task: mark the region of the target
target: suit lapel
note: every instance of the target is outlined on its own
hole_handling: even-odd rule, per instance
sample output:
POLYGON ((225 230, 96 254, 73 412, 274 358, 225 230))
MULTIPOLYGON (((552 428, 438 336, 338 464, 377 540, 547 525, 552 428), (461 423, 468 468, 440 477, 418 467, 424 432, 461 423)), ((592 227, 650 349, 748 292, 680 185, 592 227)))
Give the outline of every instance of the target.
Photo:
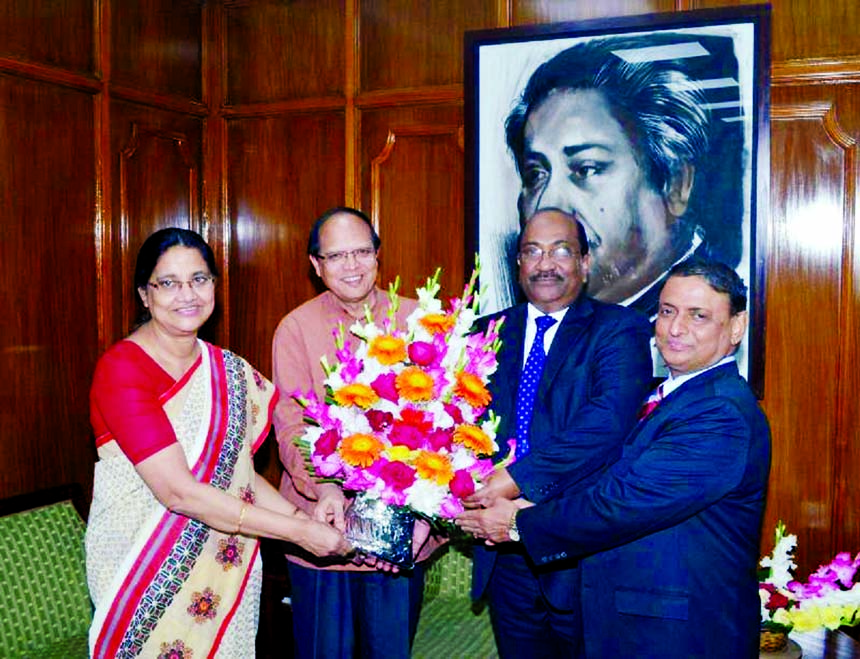
POLYGON ((498 370, 494 376, 496 393, 499 398, 495 407, 502 413, 512 417, 515 412, 517 391, 523 362, 523 350, 526 320, 527 318, 526 305, 518 305, 505 314, 506 318, 501 334, 502 346, 498 361, 498 370))
POLYGON ((725 364, 693 378, 672 392, 646 417, 639 422, 626 443, 631 444, 636 444, 639 437, 651 435, 648 428, 659 423, 664 416, 671 414, 673 410, 687 408, 688 402, 701 399, 703 395, 700 389, 708 386, 716 380, 736 375, 738 371, 736 364, 725 364))
POLYGON ((594 312, 590 301, 587 297, 582 296, 568 309, 554 338, 544 367, 538 392, 539 397, 544 395, 554 381, 563 365, 566 357, 570 350, 570 345, 575 342, 588 324, 590 317, 594 312))

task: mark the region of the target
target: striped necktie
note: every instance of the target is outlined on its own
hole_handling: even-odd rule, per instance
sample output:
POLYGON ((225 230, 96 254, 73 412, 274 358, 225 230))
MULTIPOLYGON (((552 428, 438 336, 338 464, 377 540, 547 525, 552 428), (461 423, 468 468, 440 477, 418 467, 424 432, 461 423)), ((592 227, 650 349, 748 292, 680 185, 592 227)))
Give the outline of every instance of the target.
POLYGON ((661 383, 653 393, 649 397, 640 409, 638 415, 638 419, 641 420, 647 417, 659 404, 663 398, 663 384, 661 383))

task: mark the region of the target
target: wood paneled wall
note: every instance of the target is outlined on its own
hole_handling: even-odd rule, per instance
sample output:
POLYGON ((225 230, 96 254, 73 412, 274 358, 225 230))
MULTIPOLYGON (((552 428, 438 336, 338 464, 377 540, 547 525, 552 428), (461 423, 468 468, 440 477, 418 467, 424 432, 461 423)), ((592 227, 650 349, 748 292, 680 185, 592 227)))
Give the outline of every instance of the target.
MULTIPOLYGON (((0 354, 3 364, 0 451, 0 497, 71 481, 90 484, 94 454, 87 410, 88 385, 98 353, 127 332, 134 315, 130 276, 137 247, 152 229, 170 225, 188 226, 206 234, 223 264, 218 313, 206 336, 230 347, 270 373, 270 337, 281 316, 317 291, 304 253, 308 229, 315 216, 334 204, 358 205, 371 213, 383 239, 381 283, 401 274, 407 291, 441 264, 446 295, 458 292, 464 277, 462 43, 465 30, 731 5, 735 2, 683 0, 433 0, 9 0, 0 7, 0 216, 2 227, 0 354)), ((767 228, 765 396, 763 402, 774 429, 774 457, 766 529, 782 518, 800 537, 800 567, 807 570, 842 548, 860 549, 860 437, 859 425, 860 279, 857 143, 860 132, 860 5, 853 1, 775 0, 772 26, 771 207, 767 228)))

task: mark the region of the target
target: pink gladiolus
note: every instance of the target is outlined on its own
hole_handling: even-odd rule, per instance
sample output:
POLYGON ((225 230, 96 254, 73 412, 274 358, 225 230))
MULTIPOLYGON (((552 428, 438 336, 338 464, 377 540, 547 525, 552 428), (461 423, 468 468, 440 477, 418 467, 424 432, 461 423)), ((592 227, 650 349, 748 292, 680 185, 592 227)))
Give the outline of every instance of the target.
POLYGON ((476 460, 472 470, 481 482, 486 481, 495 470, 495 466, 491 459, 488 458, 476 460))
POLYGON ((840 552, 828 566, 836 576, 836 579, 846 588, 850 589, 853 585, 854 577, 860 565, 860 553, 852 560, 849 552, 840 552))
POLYGON ((470 473, 464 470, 459 470, 454 473, 454 476, 449 485, 450 490, 453 495, 461 499, 463 499, 474 493, 475 489, 474 482, 470 473))
POLYGON ((437 357, 437 353, 436 349, 432 343, 421 341, 415 341, 409 345, 408 350, 409 359, 415 364, 422 366, 428 366, 435 363, 437 357))
POLYGON ((356 469, 344 479, 343 486, 344 490, 357 491, 363 491, 373 489, 378 479, 364 470, 360 469, 356 469))
POLYGON ((461 501, 454 496, 450 495, 444 497, 440 506, 440 516, 447 519, 452 519, 464 511, 464 507, 461 501))
POLYGON ((399 399, 399 395, 396 386, 396 374, 390 373, 384 373, 378 376, 370 386, 378 396, 393 403, 397 403, 399 399))
POLYGON ((315 468, 318 475, 324 478, 336 478, 343 477, 344 464, 337 454, 333 454, 325 457, 315 453, 311 458, 311 462, 315 468))

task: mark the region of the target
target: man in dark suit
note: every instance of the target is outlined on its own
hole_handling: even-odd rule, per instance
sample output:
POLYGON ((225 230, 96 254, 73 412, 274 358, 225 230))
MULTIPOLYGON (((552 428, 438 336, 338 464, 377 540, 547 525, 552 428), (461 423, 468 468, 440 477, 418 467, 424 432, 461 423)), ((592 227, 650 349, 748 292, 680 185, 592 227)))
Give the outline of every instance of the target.
MULTIPOLYGON (((584 227, 572 216, 556 209, 546 209, 536 214, 521 233, 518 258, 519 282, 529 302, 506 310, 502 328, 499 367, 492 380, 493 410, 502 417, 498 438, 517 437, 517 461, 506 469, 501 469, 467 502, 471 506, 489 506, 498 498, 512 499, 521 495, 534 502, 553 498, 564 484, 592 481, 609 465, 619 459, 622 441, 636 420, 636 412, 649 387, 652 369, 649 346, 650 327, 645 317, 632 310, 590 299, 584 291, 590 260, 584 227), (523 405, 528 381, 537 385, 532 411, 523 405), (544 367, 535 369, 533 351, 539 348, 544 367)), ((555 566, 543 571, 527 558, 520 544, 492 548, 476 547, 472 595, 477 598, 487 591, 496 641, 502 657, 575 657, 581 642, 578 595, 578 575, 574 565, 555 566)))
POLYGON ((644 416, 625 441, 621 459, 588 487, 573 486, 563 496, 543 503, 498 501, 492 509, 464 513, 459 520, 464 529, 497 543, 520 537, 529 556, 539 565, 552 565, 555 561, 581 557, 584 638, 587 657, 736 658, 758 657, 759 611, 756 571, 770 460, 770 434, 767 421, 747 383, 740 377, 733 356, 746 328, 746 289, 736 272, 721 263, 692 259, 673 267, 661 293, 656 329, 657 346, 671 373, 644 416))

